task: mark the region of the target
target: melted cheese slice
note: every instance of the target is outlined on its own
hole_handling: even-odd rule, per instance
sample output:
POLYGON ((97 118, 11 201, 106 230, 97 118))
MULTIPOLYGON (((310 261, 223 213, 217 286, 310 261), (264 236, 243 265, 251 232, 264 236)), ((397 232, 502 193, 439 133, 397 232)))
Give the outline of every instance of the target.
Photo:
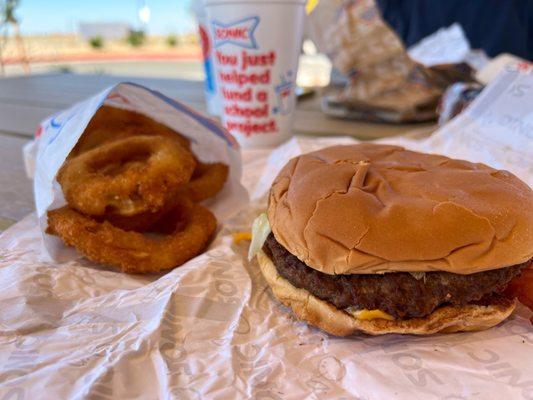
POLYGON ((233 239, 233 243, 236 244, 240 243, 242 241, 251 241, 252 239, 252 234, 249 232, 234 232, 232 235, 233 239))
POLYGON ((354 310, 346 309, 347 312, 352 315, 356 318, 360 320, 372 320, 377 319, 394 320, 394 317, 378 309, 370 310, 365 309, 361 310, 354 310))

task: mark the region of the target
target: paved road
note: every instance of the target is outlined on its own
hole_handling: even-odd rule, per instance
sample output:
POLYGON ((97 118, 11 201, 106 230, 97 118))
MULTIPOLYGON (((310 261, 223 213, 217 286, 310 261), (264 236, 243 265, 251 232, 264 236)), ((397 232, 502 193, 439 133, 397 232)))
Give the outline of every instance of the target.
MULTIPOLYGON (((54 73, 68 71, 73 73, 96 74, 103 74, 127 76, 160 77, 177 78, 191 80, 203 80, 204 75, 201 61, 130 61, 76 62, 44 63, 34 63, 30 66, 32 74, 54 73)), ((6 76, 23 75, 24 71, 20 65, 6 65, 6 76)))

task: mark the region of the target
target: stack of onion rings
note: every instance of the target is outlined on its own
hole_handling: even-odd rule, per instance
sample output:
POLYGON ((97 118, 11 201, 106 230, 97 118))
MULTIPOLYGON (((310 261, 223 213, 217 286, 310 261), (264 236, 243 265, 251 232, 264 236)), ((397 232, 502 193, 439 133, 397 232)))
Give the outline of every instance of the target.
POLYGON ((62 188, 67 206, 48 212, 48 224, 47 233, 58 236, 66 245, 73 246, 83 255, 92 261, 107 264, 128 273, 152 273, 177 267, 202 252, 208 244, 216 229, 217 221, 210 211, 197 203, 215 196, 223 187, 228 175, 228 166, 222 163, 206 164, 198 161, 190 149, 190 141, 166 127, 154 122, 146 124, 147 117, 133 112, 130 120, 123 121, 124 110, 116 111, 109 107, 103 107, 105 116, 111 118, 111 124, 106 126, 104 117, 95 117, 59 171, 57 179, 62 188))

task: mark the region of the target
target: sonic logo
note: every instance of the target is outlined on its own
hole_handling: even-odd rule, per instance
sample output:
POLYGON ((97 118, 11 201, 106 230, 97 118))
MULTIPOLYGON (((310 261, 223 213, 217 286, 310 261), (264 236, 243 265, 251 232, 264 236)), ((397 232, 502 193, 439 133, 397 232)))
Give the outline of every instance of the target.
POLYGON ((286 74, 280 75, 280 79, 279 83, 274 88, 275 93, 277 102, 277 106, 272 109, 275 114, 278 113, 284 115, 290 114, 294 107, 295 97, 294 98, 295 83, 293 79, 293 72, 289 69, 286 74))
POLYGON ((256 16, 254 16, 229 23, 223 23, 216 21, 211 21, 212 28, 214 47, 217 48, 227 44, 231 44, 239 47, 251 49, 257 49, 258 46, 254 36, 254 32, 260 22, 260 18, 256 16))
POLYGON ((208 32, 206 30, 205 26, 201 25, 199 25, 199 32, 202 50, 202 52, 204 59, 210 58, 209 57, 209 56, 211 52, 211 44, 209 38, 208 32))

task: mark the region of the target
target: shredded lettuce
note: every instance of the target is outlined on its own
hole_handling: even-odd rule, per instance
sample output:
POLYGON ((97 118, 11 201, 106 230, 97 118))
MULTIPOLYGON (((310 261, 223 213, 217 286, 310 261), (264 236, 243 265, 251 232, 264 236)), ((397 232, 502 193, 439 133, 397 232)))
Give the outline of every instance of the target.
POLYGON ((424 278, 425 280, 425 272, 409 272, 415 279, 419 280, 424 278))
POLYGON ((248 256, 250 262, 257 254, 262 249, 263 245, 271 231, 268 219, 266 213, 261 213, 254 221, 252 227, 252 238, 249 249, 248 256))

